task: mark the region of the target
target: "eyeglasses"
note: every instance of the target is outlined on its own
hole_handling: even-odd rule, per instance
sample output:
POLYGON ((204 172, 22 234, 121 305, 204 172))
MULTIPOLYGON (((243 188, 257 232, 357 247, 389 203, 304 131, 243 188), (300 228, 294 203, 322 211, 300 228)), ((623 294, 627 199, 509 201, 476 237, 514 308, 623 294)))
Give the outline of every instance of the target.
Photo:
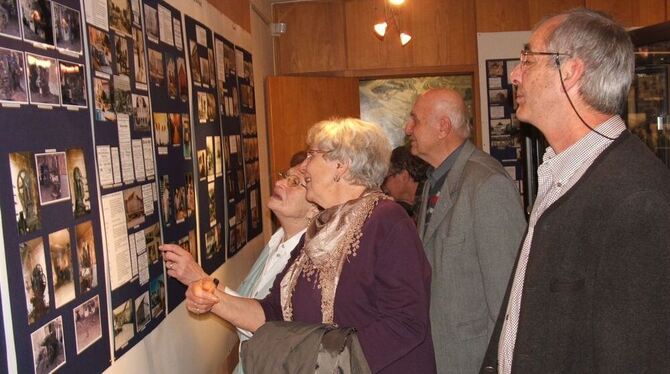
POLYGON ((570 54, 566 53, 555 52, 541 51, 534 51, 527 49, 523 49, 520 53, 520 67, 523 69, 528 67, 532 63, 528 60, 528 56, 554 56, 558 65, 559 62, 558 56, 571 56, 570 54))
POLYGON ((292 188, 299 187, 297 186, 305 187, 305 186, 301 180, 297 175, 291 174, 285 171, 277 173, 282 179, 286 180, 287 186, 292 188))
POLYGON ((307 157, 306 155, 306 160, 312 159, 313 158, 315 154, 320 154, 324 155, 332 152, 332 150, 328 151, 321 150, 315 149, 310 149, 306 151, 307 157))

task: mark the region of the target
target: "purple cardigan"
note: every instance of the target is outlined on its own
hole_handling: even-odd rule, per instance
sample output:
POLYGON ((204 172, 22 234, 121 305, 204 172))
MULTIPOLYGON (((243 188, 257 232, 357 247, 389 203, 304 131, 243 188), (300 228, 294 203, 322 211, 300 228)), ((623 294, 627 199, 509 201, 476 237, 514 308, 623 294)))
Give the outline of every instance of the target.
MULTIPOLYGON (((371 370, 375 373, 436 373, 429 315, 431 271, 413 221, 407 215, 403 208, 395 202, 384 200, 378 204, 364 225, 359 248, 355 257, 351 256, 343 267, 335 298, 334 322, 343 327, 357 328, 359 340, 371 370)), ((293 314, 296 321, 320 323, 322 319, 320 307, 320 292, 316 287, 316 282, 300 277, 293 296, 293 314)), ((279 284, 284 275, 284 271, 277 276, 269 295, 260 301, 267 321, 283 319, 280 301, 279 284)), ((302 240, 293 252, 286 269, 292 264, 303 245, 302 240)))

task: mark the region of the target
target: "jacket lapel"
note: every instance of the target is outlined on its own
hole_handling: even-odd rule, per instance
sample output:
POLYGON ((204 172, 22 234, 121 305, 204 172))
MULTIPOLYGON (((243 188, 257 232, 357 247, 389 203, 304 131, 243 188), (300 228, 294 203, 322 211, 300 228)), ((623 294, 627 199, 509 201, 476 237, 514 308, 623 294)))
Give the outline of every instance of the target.
MULTIPOLYGON (((428 225, 423 236, 423 242, 426 243, 435 235, 436 230, 440 227, 449 227, 451 216, 450 212, 453 207, 453 203, 457 198, 462 182, 464 167, 475 149, 474 145, 470 141, 466 141, 454 164, 448 173, 448 176, 440 191, 440 196, 432 214, 428 225)), ((426 188, 424 190, 424 197, 422 205, 422 221, 425 221, 425 204, 427 201, 427 193, 429 183, 426 183, 426 188)))

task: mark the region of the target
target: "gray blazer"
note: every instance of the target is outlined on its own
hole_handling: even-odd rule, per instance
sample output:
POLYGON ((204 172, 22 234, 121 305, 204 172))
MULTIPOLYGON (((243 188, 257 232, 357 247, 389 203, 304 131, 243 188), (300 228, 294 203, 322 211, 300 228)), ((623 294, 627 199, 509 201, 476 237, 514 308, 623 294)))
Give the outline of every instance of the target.
POLYGON ((496 321, 526 225, 520 196, 514 184, 497 160, 479 150, 471 142, 466 141, 442 188, 428 226, 424 227, 429 188, 429 182, 424 187, 418 227, 428 259, 432 267, 431 306, 431 324, 438 373, 478 373, 496 321))

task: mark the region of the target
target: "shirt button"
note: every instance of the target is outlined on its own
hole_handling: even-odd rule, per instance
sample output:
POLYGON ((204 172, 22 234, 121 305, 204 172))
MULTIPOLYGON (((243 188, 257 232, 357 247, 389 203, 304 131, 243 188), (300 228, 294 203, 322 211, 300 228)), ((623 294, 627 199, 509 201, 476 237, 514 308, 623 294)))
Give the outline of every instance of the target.
POLYGON ((562 183, 561 182, 557 182, 556 185, 558 188, 562 187, 562 183))
POLYGON ((509 315, 508 313, 505 317, 505 320, 508 321, 509 319, 509 315))

